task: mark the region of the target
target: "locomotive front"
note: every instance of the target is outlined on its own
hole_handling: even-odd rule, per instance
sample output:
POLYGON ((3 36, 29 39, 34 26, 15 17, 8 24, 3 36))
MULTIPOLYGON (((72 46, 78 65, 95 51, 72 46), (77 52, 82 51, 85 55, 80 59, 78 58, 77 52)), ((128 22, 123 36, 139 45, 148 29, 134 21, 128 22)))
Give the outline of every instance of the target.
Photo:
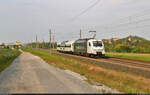
POLYGON ((102 41, 103 40, 101 40, 92 39, 88 41, 88 53, 98 56, 105 56, 105 52, 104 45, 102 41))

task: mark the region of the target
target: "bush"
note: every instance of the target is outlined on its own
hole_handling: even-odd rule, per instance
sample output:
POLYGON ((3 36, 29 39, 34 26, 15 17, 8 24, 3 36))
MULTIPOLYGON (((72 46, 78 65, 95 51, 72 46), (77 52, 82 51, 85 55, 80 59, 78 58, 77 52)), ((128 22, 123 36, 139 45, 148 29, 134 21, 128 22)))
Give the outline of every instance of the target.
POLYGON ((131 52, 134 53, 140 53, 141 51, 142 50, 138 47, 133 46, 132 48, 131 46, 131 52))
POLYGON ((127 45, 119 44, 116 46, 115 47, 115 51, 118 52, 131 52, 132 49, 128 46, 127 45))

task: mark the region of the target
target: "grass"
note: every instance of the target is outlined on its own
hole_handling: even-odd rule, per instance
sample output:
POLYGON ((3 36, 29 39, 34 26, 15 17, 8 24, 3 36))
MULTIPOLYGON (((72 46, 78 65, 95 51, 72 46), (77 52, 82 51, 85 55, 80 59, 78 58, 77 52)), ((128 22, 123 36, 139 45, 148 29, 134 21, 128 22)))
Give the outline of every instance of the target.
POLYGON ((102 83, 114 89, 118 90, 122 92, 129 93, 150 93, 150 79, 140 76, 130 74, 130 73, 119 71, 114 70, 106 68, 103 68, 99 66, 96 64, 85 62, 79 60, 71 59, 73 58, 68 58, 63 56, 52 54, 49 53, 45 51, 36 50, 32 49, 23 49, 23 50, 31 53, 35 55, 39 56, 43 59, 48 63, 51 65, 58 67, 62 69, 68 69, 72 71, 80 74, 85 76, 88 80, 87 81, 91 84, 93 84, 89 82, 89 80, 93 80, 97 82, 102 83))
POLYGON ((4 49, 0 49, 0 73, 2 71, 9 66, 16 57, 20 55, 20 52, 18 50, 4 49))
POLYGON ((129 53, 116 53, 112 52, 108 52, 107 51, 106 56, 110 57, 123 58, 137 60, 150 62, 150 54, 143 54, 129 53))

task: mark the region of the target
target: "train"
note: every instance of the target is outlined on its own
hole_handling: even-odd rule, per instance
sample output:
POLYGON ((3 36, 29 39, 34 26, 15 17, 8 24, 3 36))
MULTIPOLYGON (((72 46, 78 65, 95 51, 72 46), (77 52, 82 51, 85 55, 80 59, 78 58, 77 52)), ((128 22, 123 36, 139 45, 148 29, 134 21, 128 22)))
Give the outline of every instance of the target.
POLYGON ((80 39, 69 41, 64 41, 61 43, 57 45, 57 50, 58 52, 67 53, 80 55, 85 56, 96 57, 94 56, 103 57, 105 56, 105 52, 104 45, 102 40, 98 40, 94 38, 83 38, 85 39, 80 39))

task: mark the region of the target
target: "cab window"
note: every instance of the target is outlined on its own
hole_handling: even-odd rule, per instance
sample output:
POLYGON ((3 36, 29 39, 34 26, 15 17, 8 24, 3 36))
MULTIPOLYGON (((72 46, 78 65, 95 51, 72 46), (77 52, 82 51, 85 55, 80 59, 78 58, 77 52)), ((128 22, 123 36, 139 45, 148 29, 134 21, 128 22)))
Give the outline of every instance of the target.
POLYGON ((95 47, 99 47, 103 46, 101 41, 93 41, 93 46, 95 47))
POLYGON ((91 43, 89 41, 89 46, 91 46, 91 43))

